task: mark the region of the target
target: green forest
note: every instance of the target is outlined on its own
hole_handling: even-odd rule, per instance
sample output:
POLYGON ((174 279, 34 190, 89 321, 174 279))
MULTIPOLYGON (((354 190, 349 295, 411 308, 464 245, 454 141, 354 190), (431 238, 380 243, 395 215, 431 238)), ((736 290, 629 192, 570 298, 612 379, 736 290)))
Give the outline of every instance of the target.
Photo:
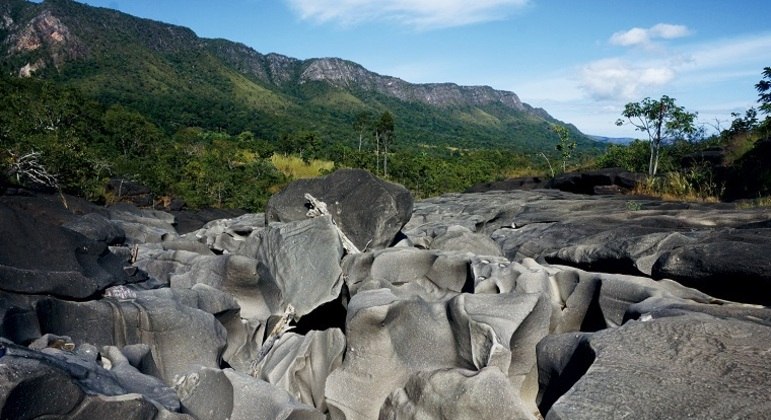
MULTIPOLYGON (((469 148, 422 144, 399 138, 400 114, 386 111, 382 114, 361 112, 334 136, 304 129, 283 133, 275 138, 263 138, 250 131, 233 132, 188 126, 170 130, 171 124, 158 124, 142 113, 119 104, 106 105, 76 89, 33 78, 4 77, 0 79, 0 94, 5 100, 0 112, 0 163, 3 169, 3 188, 16 185, 38 188, 56 188, 102 203, 116 199, 104 188, 111 178, 126 179, 149 187, 157 198, 178 198, 189 207, 241 208, 250 211, 260 211, 269 197, 295 178, 291 172, 279 170, 271 159, 275 155, 294 156, 297 162, 325 161, 331 163, 316 174, 344 167, 363 168, 389 180, 405 185, 418 198, 463 190, 475 184, 517 176, 555 176, 564 171, 619 167, 635 172, 649 171, 652 141, 642 136, 628 145, 610 145, 606 150, 591 152, 576 150, 569 131, 555 124, 550 153, 529 153, 497 147, 469 148)), ((700 199, 722 199, 730 188, 731 198, 768 196, 771 179, 764 155, 755 153, 761 140, 771 133, 769 114, 771 69, 766 68, 758 85, 760 109, 751 108, 743 114, 732 114, 730 124, 708 136, 692 120, 688 130, 673 133, 661 143, 657 174, 651 174, 646 192, 700 199), (692 157, 709 150, 723 150, 723 164, 716 166, 692 157)), ((646 98, 651 106, 660 103, 646 98)))
POLYGON ((57 187, 97 202, 109 201, 105 187, 110 178, 124 178, 147 186, 159 197, 168 196, 180 198, 190 207, 233 207, 259 211, 270 196, 293 179, 279 171, 270 160, 274 154, 293 155, 307 162, 317 159, 333 162, 334 168, 349 167, 363 168, 386 177, 384 165, 387 159, 387 178, 410 188, 417 197, 425 197, 449 191, 460 191, 476 183, 539 170, 535 157, 512 151, 484 148, 470 149, 402 144, 398 135, 399 116, 393 116, 389 127, 378 127, 380 115, 361 113, 338 139, 307 130, 288 132, 271 139, 260 138, 250 131, 232 132, 194 127, 183 127, 172 131, 155 123, 144 114, 120 105, 105 106, 72 88, 63 88, 50 81, 5 77, 0 80, 0 92, 6 104, 0 110, 0 152, 5 184, 57 187), (32 164, 53 177, 47 180, 30 177, 32 164), (376 151, 376 138, 382 151, 376 151))

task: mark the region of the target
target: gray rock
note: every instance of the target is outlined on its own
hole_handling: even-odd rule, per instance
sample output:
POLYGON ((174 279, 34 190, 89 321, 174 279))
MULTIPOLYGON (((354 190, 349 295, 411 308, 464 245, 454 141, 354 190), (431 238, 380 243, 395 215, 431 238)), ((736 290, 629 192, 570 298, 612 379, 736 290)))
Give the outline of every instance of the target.
POLYGON ((281 298, 278 289, 272 282, 261 280, 257 270, 259 262, 255 259, 239 255, 204 255, 194 252, 182 250, 162 250, 156 249, 142 252, 136 266, 146 272, 152 277, 174 288, 191 288, 197 284, 204 284, 230 294, 235 298, 241 309, 241 314, 246 318, 266 319, 271 313, 271 309, 266 302, 272 302, 274 306, 279 306, 281 298))
POLYGON ((76 344, 89 343, 101 346, 114 346, 121 347, 132 344, 148 344, 158 371, 149 373, 160 378, 167 384, 171 384, 175 376, 186 372, 199 366, 218 367, 225 344, 225 330, 212 314, 181 303, 180 298, 155 297, 151 292, 137 292, 141 296, 131 301, 117 301, 111 298, 80 303, 48 298, 38 303, 37 311, 41 332, 70 336, 76 344))
POLYGON ((379 418, 383 420, 452 419, 513 419, 533 420, 537 418, 533 413, 528 413, 516 396, 515 390, 501 371, 495 368, 488 367, 477 371, 461 369, 448 369, 419 372, 411 376, 404 387, 393 392, 389 395, 380 411, 379 418))
POLYGON ((307 419, 320 420, 326 419, 324 414, 308 406, 295 401, 289 394, 263 381, 229 369, 224 370, 204 368, 179 378, 176 387, 183 406, 183 411, 201 419, 225 420, 275 419, 279 420, 294 419, 303 420, 307 419))
POLYGON ((341 365, 343 354, 345 350, 345 337, 340 329, 330 329, 323 331, 310 331, 306 336, 290 333, 284 334, 274 345, 271 350, 257 366, 258 378, 277 386, 287 392, 300 402, 316 408, 322 412, 327 412, 327 407, 324 395, 327 377, 333 371, 341 365))
POLYGON ((549 337, 539 344, 539 365, 542 371, 551 371, 552 375, 542 375, 541 407, 547 419, 587 419, 632 417, 638 419, 683 418, 765 418, 771 410, 768 389, 771 384, 771 374, 767 368, 768 350, 771 346, 771 327, 748 321, 716 318, 705 314, 690 314, 651 320, 647 322, 631 321, 618 328, 604 330, 593 334, 576 335, 572 334, 549 337), (561 391, 572 382, 576 383, 560 396, 561 391))
POLYGON ((112 223, 122 229, 125 233, 126 243, 130 245, 135 244, 158 242, 178 235, 174 226, 174 216, 168 213, 157 210, 143 209, 139 209, 133 206, 125 204, 120 204, 109 208, 109 217, 112 223))
POLYGON ((652 268, 653 276, 657 278, 669 278, 677 281, 686 286, 696 288, 717 297, 737 301, 771 306, 771 251, 771 229, 756 230, 763 233, 761 241, 747 241, 732 235, 725 235, 724 239, 706 243, 690 244, 660 254, 652 268))
POLYGON ((493 366, 506 374, 518 398, 522 398, 524 405, 534 411, 537 385, 534 344, 548 333, 551 311, 548 301, 542 294, 508 295, 479 295, 461 294, 454 298, 429 301, 418 298, 398 297, 385 288, 360 292, 351 298, 346 324, 347 350, 341 368, 333 371, 327 380, 326 394, 327 402, 332 418, 361 419, 375 418, 388 395, 395 389, 404 387, 411 375, 417 372, 451 368, 478 369, 493 366))
POLYGON ((39 325, 35 308, 36 303, 43 297, 7 293, 0 290, 0 336, 8 339, 16 343, 27 344, 42 336, 39 325))
POLYGON ((404 233, 406 236, 416 243, 427 240, 427 248, 438 250, 460 252, 468 252, 476 255, 497 256, 502 256, 501 250, 495 242, 491 240, 488 236, 473 232, 467 227, 456 225, 452 225, 430 233, 434 236, 412 236, 410 231, 404 233))
POLYGON ((191 237, 204 244, 217 253, 230 253, 254 257, 255 253, 252 238, 261 230, 265 228, 265 215, 262 213, 255 214, 251 213, 230 219, 220 219, 211 221, 207 223, 201 228, 195 231, 185 235, 185 237, 191 237))
POLYGON ((81 299, 89 297, 111 286, 146 280, 142 276, 131 277, 124 272, 125 261, 108 250, 106 244, 89 239, 79 233, 32 218, 0 203, 0 229, 3 233, 0 238, 0 290, 30 294, 48 294, 63 297, 81 299))
POLYGON ((336 230, 328 215, 312 219, 271 225, 262 232, 257 258, 259 263, 257 267, 261 282, 266 282, 263 294, 266 303, 273 314, 281 314, 286 304, 292 304, 296 311, 296 317, 301 317, 322 304, 334 300, 339 295, 343 283, 340 264, 343 254, 343 248, 336 230), (279 293, 271 293, 271 288, 279 293))
POLYGON ((321 178, 295 181, 270 199, 266 207, 265 213, 267 222, 286 222, 306 219, 307 209, 305 195, 307 193, 327 204, 329 210, 336 223, 360 250, 384 248, 392 242, 402 227, 409 220, 412 213, 413 200, 408 190, 401 186, 378 179, 368 172, 360 169, 343 169, 321 178))
MULTIPOLYGON (((58 416, 70 418, 100 418, 155 419, 159 417, 181 419, 188 417, 174 412, 173 407, 180 405, 173 390, 159 383, 155 388, 131 389, 124 387, 116 373, 103 368, 94 361, 69 352, 50 348, 39 351, 22 348, 0 338, 4 350, 0 360, 0 412, 3 418, 30 419, 42 416, 58 416)), ((138 376, 127 382, 137 383, 138 376)), ((154 380, 143 376, 143 380, 154 380)))
POLYGON ((346 282, 351 295, 355 295, 360 288, 372 289, 382 287, 388 287, 400 294, 418 294, 426 298, 441 298, 448 293, 454 294, 473 289, 473 281, 470 277, 469 267, 472 255, 464 253, 447 253, 409 248, 391 248, 383 250, 346 256, 343 262, 344 270, 348 274, 346 282))
POLYGON ((88 238, 96 241, 103 242, 108 245, 122 244, 125 240, 125 233, 121 228, 99 213, 89 213, 63 225, 63 227, 79 233, 88 238))
POLYGON ((551 266, 546 268, 554 272, 554 281, 560 295, 560 305, 566 318, 562 318, 563 325, 557 329, 563 331, 595 331, 603 328, 623 325, 628 307, 653 297, 672 298, 682 302, 720 304, 724 302, 693 289, 687 288, 674 281, 666 280, 656 281, 645 277, 616 274, 593 273, 562 266, 551 266))
POLYGON ((142 373, 135 367, 130 364, 128 360, 117 347, 111 346, 104 346, 101 352, 102 357, 108 359, 110 363, 110 371, 114 374, 119 385, 123 387, 129 393, 135 393, 143 395, 157 402, 170 411, 178 412, 180 409, 180 403, 176 392, 165 384, 159 379, 142 373))
POLYGON ((613 273, 673 279, 717 297, 751 303, 768 304, 771 267, 764 263, 771 237, 771 230, 766 225, 771 216, 769 209, 737 209, 734 204, 674 203, 641 198, 584 196, 555 191, 535 190, 445 195, 416 203, 413 217, 405 227, 405 233, 417 244, 416 238, 426 237, 433 238, 456 224, 489 236, 498 245, 506 258, 518 262, 530 257, 542 262, 575 266, 587 271, 613 273))
POLYGON ((670 297, 651 297, 628 307, 625 316, 626 320, 633 319, 650 319, 681 315, 691 313, 702 313, 721 318, 734 318, 742 320, 756 322, 771 326, 771 308, 764 306, 723 302, 719 304, 712 304, 696 302, 670 297))

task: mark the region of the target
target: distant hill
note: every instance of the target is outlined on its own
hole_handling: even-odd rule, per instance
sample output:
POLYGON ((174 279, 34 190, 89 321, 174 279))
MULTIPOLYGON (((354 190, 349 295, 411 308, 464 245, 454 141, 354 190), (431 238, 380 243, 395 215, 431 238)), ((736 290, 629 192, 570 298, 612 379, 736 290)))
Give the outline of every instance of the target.
POLYGON ((515 93, 497 90, 487 86, 460 86, 452 83, 412 84, 398 78, 376 74, 355 63, 338 58, 324 58, 301 60, 277 54, 262 54, 245 45, 222 39, 203 39, 187 28, 135 17, 110 9, 92 7, 70 0, 46 0, 39 4, 21 0, 4 0, 0 5, 0 71, 16 76, 44 78, 66 86, 74 87, 105 105, 120 104, 147 116, 169 133, 188 126, 234 133, 250 131, 260 138, 277 141, 284 134, 307 131, 317 133, 327 141, 356 141, 352 124, 361 112, 376 115, 388 110, 396 117, 396 139, 402 144, 475 148, 503 148, 524 152, 553 151, 557 136, 549 129, 552 124, 568 125, 582 152, 589 153, 604 146, 570 125, 556 120, 545 111, 522 102, 515 93))
POLYGON ((604 143, 615 144, 620 144, 625 145, 630 143, 634 141, 634 138, 624 137, 618 138, 599 136, 593 135, 589 135, 589 137, 596 141, 604 143))

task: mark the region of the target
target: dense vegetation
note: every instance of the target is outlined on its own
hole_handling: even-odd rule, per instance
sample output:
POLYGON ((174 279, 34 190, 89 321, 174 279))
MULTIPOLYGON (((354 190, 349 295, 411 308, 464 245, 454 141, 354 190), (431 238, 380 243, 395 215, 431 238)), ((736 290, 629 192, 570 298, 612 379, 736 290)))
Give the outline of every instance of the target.
MULTIPOLYGON (((148 186, 158 197, 167 196, 181 198, 190 206, 240 207, 251 210, 260 209, 269 196, 294 177, 290 168, 279 171, 271 158, 275 155, 294 155, 306 162, 319 159, 331 162, 327 167, 360 167, 384 176, 385 139, 381 116, 373 115, 349 126, 346 138, 351 141, 328 141, 316 132, 303 130, 284 134, 275 140, 260 138, 250 131, 233 134, 194 127, 182 127, 170 135, 145 115, 120 105, 105 106, 79 91, 42 80, 5 77, 0 79, 0 94, 5 100, 5 106, 0 109, 0 163, 5 172, 4 182, 40 186, 47 183, 33 178, 25 178, 22 158, 34 152, 34 163, 56 179, 48 184, 99 202, 112 199, 105 191, 105 186, 111 177, 125 178, 148 186)), ((464 189, 476 183, 536 169, 536 157, 505 150, 452 148, 441 146, 400 144, 395 118, 388 134, 388 178, 405 185, 419 197, 464 189)))

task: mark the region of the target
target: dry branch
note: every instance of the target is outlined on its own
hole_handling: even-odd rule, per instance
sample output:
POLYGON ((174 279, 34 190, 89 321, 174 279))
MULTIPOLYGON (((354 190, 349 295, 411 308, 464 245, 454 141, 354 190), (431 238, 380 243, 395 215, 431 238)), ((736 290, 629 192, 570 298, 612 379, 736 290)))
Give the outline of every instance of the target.
POLYGON ((337 231, 343 246, 348 254, 358 254, 363 253, 358 248, 347 236, 340 228, 328 210, 327 206, 324 202, 317 199, 307 192, 304 196, 309 202, 311 207, 305 215, 312 218, 315 217, 329 215, 337 231))

